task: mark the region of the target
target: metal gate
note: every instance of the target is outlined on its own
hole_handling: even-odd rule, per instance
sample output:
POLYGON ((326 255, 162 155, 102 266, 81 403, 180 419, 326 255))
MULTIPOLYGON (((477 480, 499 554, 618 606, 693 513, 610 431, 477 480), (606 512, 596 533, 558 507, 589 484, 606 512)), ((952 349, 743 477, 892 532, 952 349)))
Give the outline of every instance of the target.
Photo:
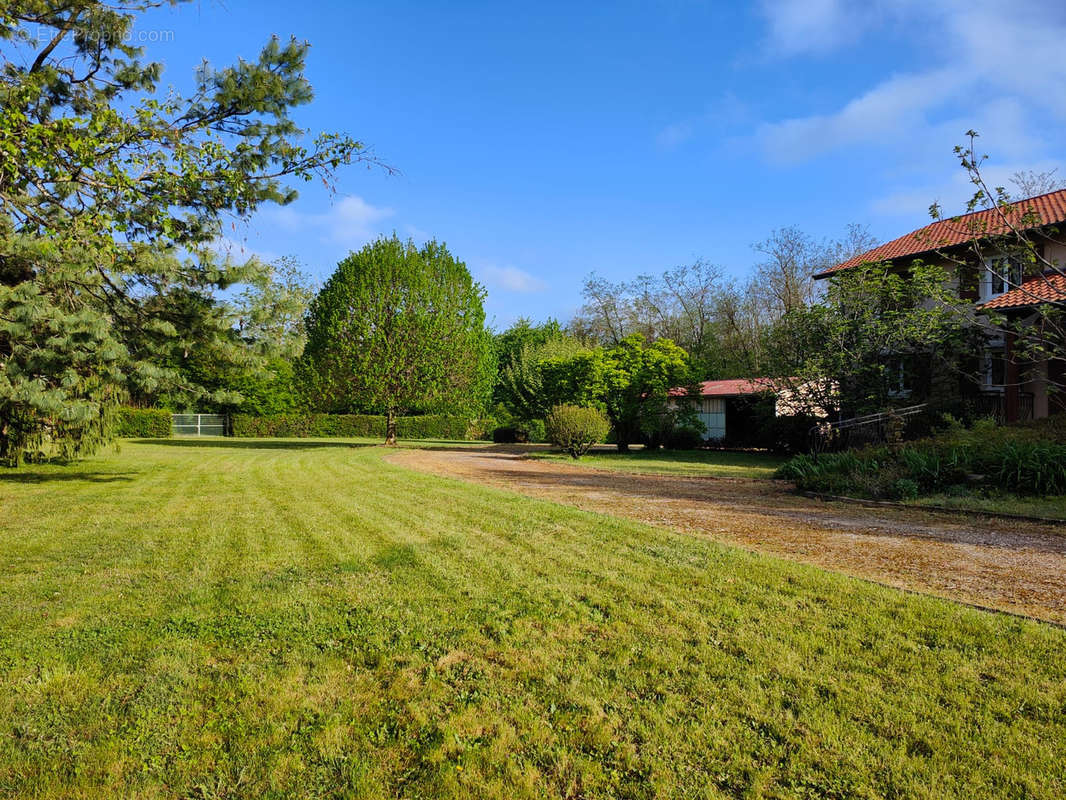
POLYGON ((228 432, 227 419, 225 415, 211 414, 172 414, 172 426, 173 434, 177 436, 225 436, 228 432))

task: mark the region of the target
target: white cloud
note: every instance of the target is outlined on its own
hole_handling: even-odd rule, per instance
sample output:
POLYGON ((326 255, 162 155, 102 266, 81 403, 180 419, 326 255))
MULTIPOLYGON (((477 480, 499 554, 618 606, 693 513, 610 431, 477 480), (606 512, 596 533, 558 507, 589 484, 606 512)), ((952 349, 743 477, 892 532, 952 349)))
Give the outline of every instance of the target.
POLYGON ((795 118, 761 126, 757 133, 769 159, 789 162, 800 161, 840 147, 867 142, 881 142, 894 139, 904 132, 922 124, 925 112, 954 95, 964 81, 953 69, 943 69, 922 74, 893 77, 853 100, 834 113, 795 118))
POLYGON ((1005 3, 998 0, 901 0, 895 3, 840 0, 764 0, 769 42, 781 54, 793 55, 857 45, 865 35, 878 36, 877 46, 885 47, 889 25, 896 25, 918 49, 925 48, 927 62, 907 72, 888 76, 828 112, 779 120, 758 126, 755 136, 767 159, 792 164, 854 148, 870 150, 869 167, 883 172, 896 186, 873 206, 880 213, 909 213, 920 204, 922 212, 935 197, 948 208, 969 196, 964 173, 952 176, 951 147, 964 143, 964 132, 972 128, 982 133, 977 148, 994 156, 986 168, 1001 173, 1036 167, 1054 155, 1060 156, 1063 126, 1066 121, 1066 60, 1061 58, 1062 41, 1066 40, 1066 4, 1028 0, 1005 3))
POLYGON ((415 240, 418 243, 425 242, 432 238, 430 233, 412 224, 404 224, 404 229, 408 236, 415 240))
POLYGON ((235 262, 242 262, 254 257, 264 262, 270 262, 280 258, 278 254, 269 251, 251 247, 247 240, 240 240, 229 237, 220 237, 213 242, 211 248, 220 256, 224 258, 228 257, 235 262))
POLYGON ((478 271, 482 281, 489 287, 517 293, 533 293, 542 291, 548 288, 548 284, 535 276, 523 270, 513 266, 506 266, 502 267, 491 265, 478 271))
POLYGON ((391 208, 379 208, 371 205, 358 196, 350 195, 342 199, 327 216, 326 222, 334 239, 340 241, 361 240, 372 234, 375 224, 391 216, 395 213, 391 208))
MULTIPOLYGON (((921 224, 931 221, 928 212, 931 204, 938 204, 945 216, 964 212, 968 201, 973 197, 976 188, 970 181, 967 174, 960 169, 938 182, 926 182, 919 186, 894 190, 873 202, 872 209, 876 213, 891 216, 907 217, 921 224)), ((1049 159, 1036 162, 1028 161, 1023 162, 987 165, 982 168, 982 177, 993 192, 998 187, 1002 187, 1017 198, 1020 190, 1011 181, 1015 173, 1030 170, 1041 172, 1062 169, 1060 164, 1049 159)))
POLYGON ((848 0, 763 0, 761 7, 770 29, 766 48, 776 54, 791 55, 807 52, 825 52, 847 42, 852 42, 865 30, 873 26, 884 14, 884 4, 875 0, 852 2, 848 0))
POLYGON ((669 150, 674 148, 691 138, 694 132, 693 126, 685 121, 668 125, 659 132, 656 137, 656 143, 660 148, 669 150))
POLYGON ((376 225, 395 214, 392 208, 374 206, 358 196, 348 195, 332 205, 325 213, 306 213, 289 206, 271 210, 269 216, 271 222, 286 230, 296 232, 319 230, 325 240, 349 244, 361 243, 381 232, 376 225))

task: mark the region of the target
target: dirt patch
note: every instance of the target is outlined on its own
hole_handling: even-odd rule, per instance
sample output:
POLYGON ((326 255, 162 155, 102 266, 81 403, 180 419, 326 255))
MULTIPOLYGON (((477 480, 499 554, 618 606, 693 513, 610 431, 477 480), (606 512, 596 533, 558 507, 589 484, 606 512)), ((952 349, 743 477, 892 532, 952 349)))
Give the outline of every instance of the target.
POLYGON ((388 456, 390 461, 417 470, 491 485, 587 510, 622 516, 808 563, 895 586, 1066 623, 1066 538, 1061 529, 1034 523, 1010 522, 907 509, 867 508, 800 497, 790 492, 786 485, 772 481, 648 475, 589 468, 524 457, 519 450, 487 449, 404 450, 388 456))

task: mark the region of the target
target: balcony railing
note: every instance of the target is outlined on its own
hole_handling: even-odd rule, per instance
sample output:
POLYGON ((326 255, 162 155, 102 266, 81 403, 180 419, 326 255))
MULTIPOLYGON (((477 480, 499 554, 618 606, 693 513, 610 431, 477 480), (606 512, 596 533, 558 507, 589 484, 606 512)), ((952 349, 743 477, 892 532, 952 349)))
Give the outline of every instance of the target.
MULTIPOLYGON (((991 418, 1003 425, 1006 421, 1006 392, 984 392, 967 400, 973 418, 991 418)), ((1020 392, 1018 406, 1018 421, 1028 421, 1033 419, 1034 413, 1034 394, 1027 392, 1020 392)))
POLYGON ((810 449, 813 453, 847 450, 887 441, 893 420, 904 420, 920 413, 927 408, 927 404, 920 404, 902 408, 831 422, 820 423, 812 427, 809 433, 810 449))

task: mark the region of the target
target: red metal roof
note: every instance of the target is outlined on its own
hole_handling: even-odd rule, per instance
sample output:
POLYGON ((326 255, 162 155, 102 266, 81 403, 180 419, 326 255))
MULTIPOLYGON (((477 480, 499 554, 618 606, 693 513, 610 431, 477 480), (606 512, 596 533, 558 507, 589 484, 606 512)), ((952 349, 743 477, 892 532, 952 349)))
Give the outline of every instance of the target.
MULTIPOLYGON (((771 380, 764 378, 756 378, 754 379, 735 379, 711 381, 704 381, 699 385, 701 397, 725 397, 749 395, 772 390, 771 380)), ((688 394, 688 389, 684 387, 676 387, 669 392, 670 396, 684 396, 688 394)))
POLYGON ((1066 303, 1066 276, 1058 273, 1036 277, 1025 281, 1019 286, 981 305, 984 309, 1002 309, 1026 307, 1048 302, 1055 302, 1066 303))
MULTIPOLYGON (((818 273, 813 277, 821 278, 864 263, 874 263, 922 255, 939 249, 963 244, 975 238, 1006 233, 1009 229, 999 209, 986 209, 957 217, 941 220, 854 257, 833 267, 818 273)), ((1008 220, 1017 227, 1024 230, 1066 222, 1066 189, 1014 202, 1006 216, 1008 220), (1039 221, 1022 220, 1029 214, 1035 215, 1039 221)))

